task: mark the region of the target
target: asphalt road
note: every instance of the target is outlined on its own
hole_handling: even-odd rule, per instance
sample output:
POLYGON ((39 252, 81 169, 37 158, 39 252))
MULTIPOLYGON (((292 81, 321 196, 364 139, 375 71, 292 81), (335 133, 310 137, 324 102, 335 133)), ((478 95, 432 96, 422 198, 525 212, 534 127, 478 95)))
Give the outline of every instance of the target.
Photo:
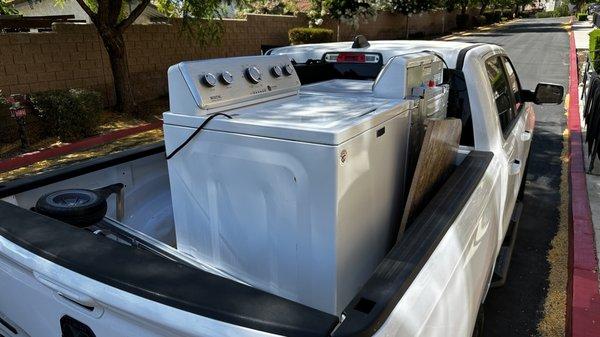
MULTIPOLYGON (((547 293, 549 265, 545 257, 558 227, 560 195, 559 190, 561 169, 562 133, 566 124, 563 106, 545 106, 536 108, 537 121, 532 146, 526 185, 524 205, 517 241, 511 264, 507 283, 504 287, 490 290, 486 301, 485 316, 485 337, 506 336, 537 336, 536 326, 541 317, 544 300, 547 293)), ((458 41, 492 43, 502 46, 508 53, 514 64, 524 88, 533 89, 539 81, 561 84, 568 88, 569 60, 569 38, 567 32, 560 25, 568 20, 567 19, 535 19, 521 20, 494 31, 473 33, 453 40, 458 41)))

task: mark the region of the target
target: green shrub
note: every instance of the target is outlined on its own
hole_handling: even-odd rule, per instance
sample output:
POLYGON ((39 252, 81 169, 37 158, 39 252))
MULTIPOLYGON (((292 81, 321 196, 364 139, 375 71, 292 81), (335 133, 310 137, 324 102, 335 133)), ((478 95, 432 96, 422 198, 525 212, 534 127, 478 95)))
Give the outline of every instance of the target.
POLYGON ((70 91, 72 95, 76 98, 82 111, 84 115, 89 116, 93 116, 96 118, 96 122, 98 122, 98 119, 103 109, 103 99, 100 93, 94 91, 79 89, 71 89, 70 91))
POLYGON ((428 36, 424 33, 426 32, 413 32, 415 33, 410 33, 409 38, 413 40, 422 40, 426 38, 428 36))
POLYGON ((2 95, 0 91, 0 143, 9 143, 15 140, 18 135, 16 133, 16 127, 15 129, 13 118, 10 117, 10 105, 2 95))
POLYGON ((468 29, 472 28, 471 16, 468 14, 457 14, 456 19, 457 28, 460 29, 468 29))
POLYGON ((493 23, 497 23, 501 21, 502 13, 501 11, 496 11, 492 12, 488 12, 484 13, 484 15, 486 18, 486 22, 489 24, 493 23))
POLYGON ((587 21, 588 19, 588 15, 584 13, 579 13, 578 16, 578 21, 587 21))
POLYGON ((36 93, 31 95, 31 101, 39 116, 43 121, 51 135, 59 137, 61 141, 75 141, 95 134, 98 126, 100 113, 102 110, 102 98, 98 93, 84 90, 74 89, 69 90, 56 90, 36 93))
POLYGON ((334 32, 330 29, 316 28, 293 28, 288 31, 289 40, 292 45, 304 44, 315 43, 322 43, 329 42, 333 41, 333 36, 334 32))
POLYGON ((563 2, 559 7, 555 9, 556 15, 556 17, 561 17, 568 16, 571 14, 569 9, 568 2, 563 2))
POLYGON ((473 19, 474 26, 479 27, 479 26, 483 26, 487 24, 487 20, 485 16, 481 15, 482 16, 474 16, 473 19))
POLYGON ((536 13, 536 18, 550 18, 558 16, 556 15, 558 14, 554 11, 544 11, 536 13))
MULTIPOLYGON (((557 8, 553 11, 548 11, 540 12, 536 13, 536 18, 545 18, 560 17, 569 16, 570 14, 569 8, 567 4, 563 4, 557 8)), ((587 20, 587 15, 586 15, 584 20, 583 21, 587 20)))
POLYGON ((589 33, 589 57, 593 65, 595 70, 600 70, 600 51, 597 49, 600 49, 600 29, 595 29, 589 33))

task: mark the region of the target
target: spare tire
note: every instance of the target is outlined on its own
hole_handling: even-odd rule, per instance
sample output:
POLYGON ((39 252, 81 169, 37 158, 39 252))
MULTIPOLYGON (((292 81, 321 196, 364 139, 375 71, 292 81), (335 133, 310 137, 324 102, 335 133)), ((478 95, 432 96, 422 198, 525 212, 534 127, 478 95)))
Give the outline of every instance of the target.
POLYGON ((41 214, 45 215, 81 228, 95 224, 102 220, 107 211, 107 205, 106 198, 98 192, 85 189, 71 189, 52 192, 41 196, 38 200, 35 207, 35 211, 41 214))

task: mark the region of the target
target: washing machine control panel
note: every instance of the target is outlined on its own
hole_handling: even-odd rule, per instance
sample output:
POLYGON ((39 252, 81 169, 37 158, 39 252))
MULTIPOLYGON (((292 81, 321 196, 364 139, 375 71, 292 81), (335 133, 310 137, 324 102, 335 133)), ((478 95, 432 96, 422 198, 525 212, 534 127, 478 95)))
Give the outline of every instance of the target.
POLYGON ((239 106, 266 100, 270 97, 274 97, 297 94, 300 86, 300 81, 288 57, 279 55, 272 56, 256 56, 183 62, 172 67, 169 71, 169 84, 170 90, 181 90, 177 84, 185 82, 191 93, 191 97, 200 109, 205 110, 225 107, 234 105, 239 106))

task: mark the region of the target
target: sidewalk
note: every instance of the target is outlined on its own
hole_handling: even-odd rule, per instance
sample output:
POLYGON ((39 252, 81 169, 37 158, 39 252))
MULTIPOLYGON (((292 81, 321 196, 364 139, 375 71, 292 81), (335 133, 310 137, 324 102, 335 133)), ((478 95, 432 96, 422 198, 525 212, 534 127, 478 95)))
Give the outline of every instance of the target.
MULTIPOLYGON (((589 173, 588 169, 591 163, 591 159, 589 156, 587 143, 583 142, 583 152, 586 177, 586 181, 590 207, 592 214, 592 218, 595 241, 595 249, 600 269, 600 161, 596 159, 593 172, 589 173)), ((573 29, 575 40, 576 50, 581 51, 589 49, 589 33, 594 29, 591 22, 587 21, 585 22, 573 22, 573 29)), ((583 116, 585 101, 580 100, 579 105, 581 129, 582 138, 585 140, 587 129, 583 116)), ((579 95, 577 99, 580 99, 583 91, 583 84, 580 82, 578 91, 579 95)))
POLYGON ((577 50, 585 49, 589 49, 589 34, 594 28, 592 22, 588 21, 575 21, 572 25, 572 31, 574 32, 575 40, 575 45, 577 50))
MULTIPOLYGON (((571 211, 570 226, 570 252, 567 318, 567 336, 579 337, 597 336, 600 328, 600 303, 598 275, 598 241, 600 230, 600 219, 597 206, 600 205, 600 194, 595 189, 600 181, 600 177, 586 174, 587 162, 587 146, 584 142, 585 134, 584 125, 581 121, 581 107, 582 103, 579 99, 581 89, 579 85, 576 40, 576 32, 586 31, 581 27, 576 31, 574 22, 574 28, 571 37, 569 103, 568 117, 569 147, 569 174, 571 198, 570 205, 571 211)), ((579 35, 581 43, 585 43, 585 37, 579 35)))
MULTIPOLYGON (((583 146, 583 152, 586 177, 586 181, 590 207, 592 214, 592 218, 595 241, 595 247, 597 258, 599 262, 599 270, 600 268, 600 161, 596 159, 595 163, 595 167, 591 174, 588 172, 591 162, 589 155, 587 143, 585 143, 585 139, 587 132, 587 127, 583 118, 584 101, 580 101, 579 107, 582 138, 584 139, 583 146)), ((579 86, 579 93, 581 98, 583 86, 581 83, 579 86)))

